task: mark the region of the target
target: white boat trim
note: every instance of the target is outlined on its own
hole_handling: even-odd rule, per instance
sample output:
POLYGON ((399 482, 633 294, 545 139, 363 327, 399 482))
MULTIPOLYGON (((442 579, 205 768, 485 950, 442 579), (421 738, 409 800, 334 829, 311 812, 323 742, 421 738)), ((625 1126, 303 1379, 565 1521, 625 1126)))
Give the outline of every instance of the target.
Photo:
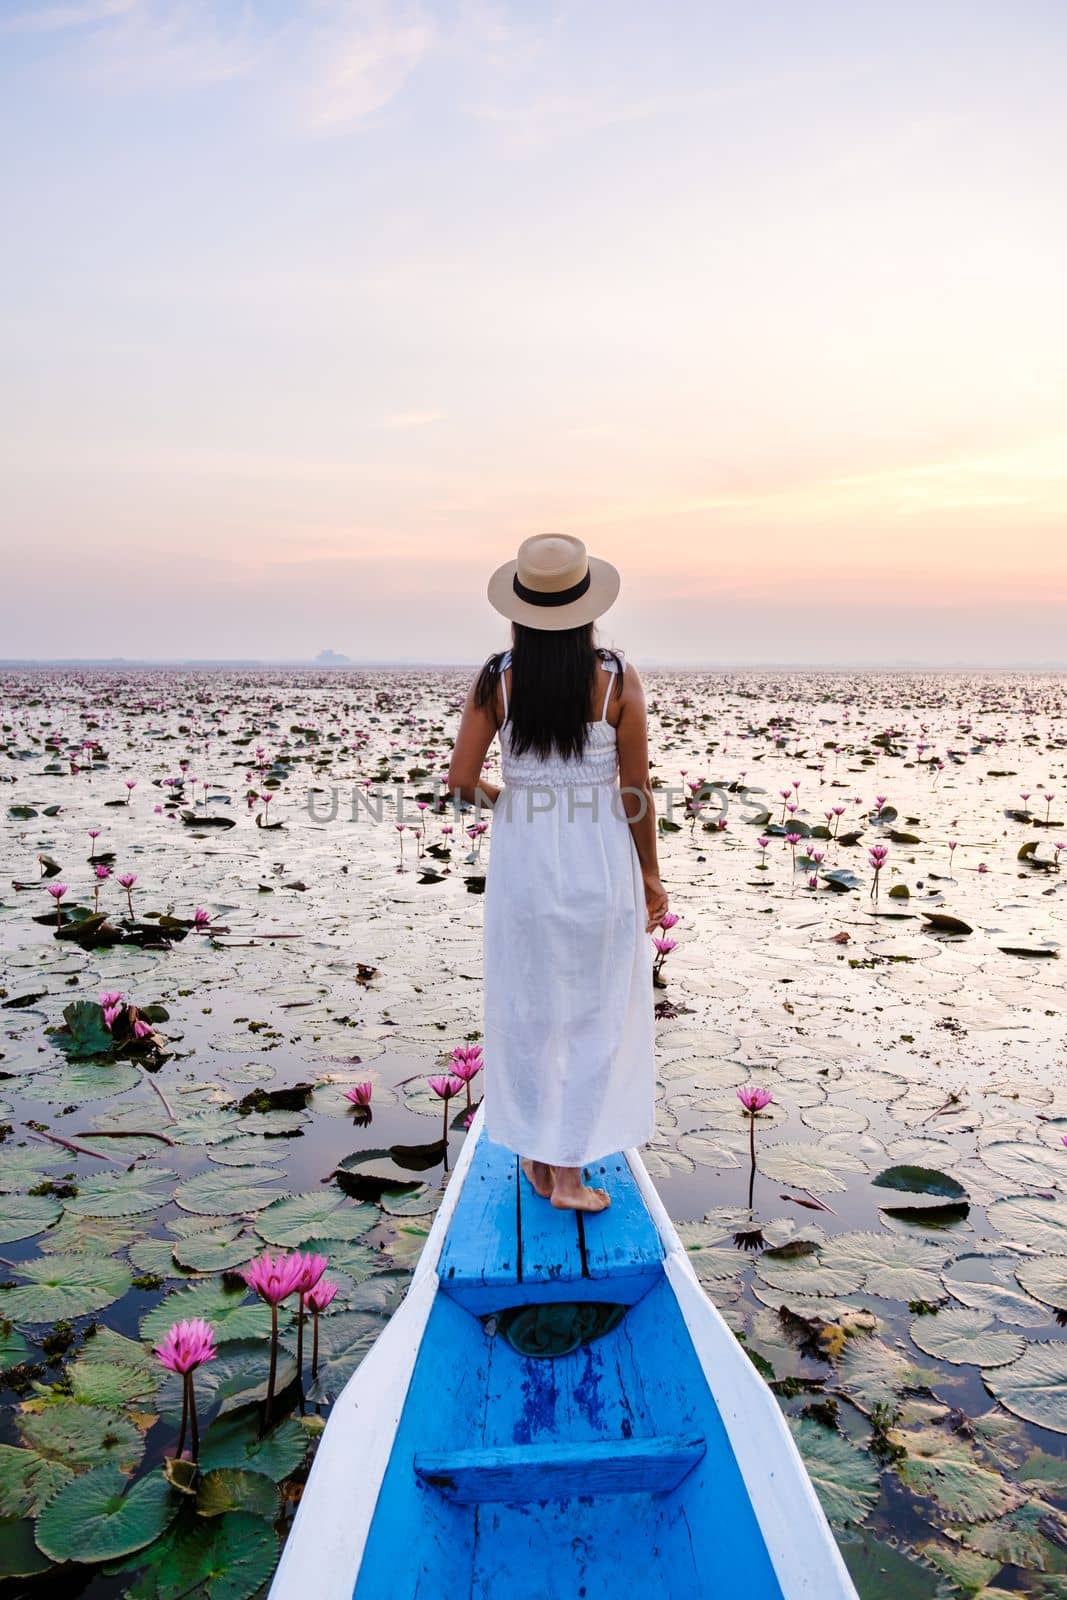
POLYGON ((755 1382, 750 1358, 703 1290, 671 1220, 637 1150, 626 1151, 629 1166, 662 1241, 665 1253, 664 1268, 729 1440, 783 1595, 789 1600, 858 1600, 857 1593, 783 1414, 773 1393, 762 1380, 755 1382))
POLYGON ((484 1113, 480 1107, 471 1126, 404 1298, 336 1401, 318 1446, 302 1499, 314 1493, 314 1516, 302 1517, 300 1507, 285 1544, 268 1594, 271 1600, 351 1600, 425 1329, 439 1286, 437 1266, 445 1237, 478 1142, 484 1113), (352 1458, 351 1441, 360 1439, 359 1466, 352 1458))

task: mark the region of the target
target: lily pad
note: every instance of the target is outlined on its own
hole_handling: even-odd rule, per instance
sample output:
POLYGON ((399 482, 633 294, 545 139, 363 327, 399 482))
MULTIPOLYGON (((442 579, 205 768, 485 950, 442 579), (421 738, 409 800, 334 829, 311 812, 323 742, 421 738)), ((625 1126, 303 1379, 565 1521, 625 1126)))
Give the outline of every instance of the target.
POLYGON ((823 1256, 828 1265, 862 1272, 865 1291, 885 1298, 905 1300, 936 1300, 942 1297, 943 1291, 939 1274, 951 1252, 935 1243, 896 1234, 856 1232, 833 1236, 827 1243, 823 1256))
POLYGON ((956 1365, 972 1364, 991 1369, 1015 1361, 1027 1347, 1024 1336, 1010 1330, 996 1327, 993 1315, 985 1310, 968 1308, 952 1308, 916 1318, 910 1329, 912 1341, 926 1354, 956 1365))
POLYGON ((251 1338, 269 1338, 271 1327, 270 1309, 262 1301, 250 1299, 248 1291, 242 1287, 229 1289, 214 1283, 205 1283, 171 1293, 149 1311, 141 1321, 140 1332, 143 1339, 155 1345, 162 1341, 174 1322, 187 1319, 203 1318, 215 1327, 217 1339, 221 1341, 251 1338))
POLYGON ((273 1519, 278 1509, 278 1489, 273 1479, 261 1472, 230 1468, 217 1468, 203 1475, 196 1497, 196 1512, 202 1517, 216 1517, 235 1510, 250 1512, 257 1516, 273 1519))
POLYGON ((864 1522, 879 1496, 879 1472, 870 1457, 856 1448, 842 1435, 808 1418, 790 1418, 789 1425, 825 1514, 835 1527, 841 1528, 864 1522))
POLYGON ((50 1196, 5 1194, 0 1197, 0 1245, 30 1237, 48 1227, 58 1220, 62 1210, 60 1203, 50 1196))
POLYGON ((122 1473, 112 1465, 105 1465, 93 1469, 63 1486, 39 1515, 35 1536, 39 1548, 56 1562, 75 1561, 89 1564, 113 1559, 149 1545, 163 1533, 179 1511, 180 1500, 161 1475, 148 1475, 130 1487, 122 1473))
POLYGON ((819 1194, 841 1192, 847 1187, 846 1176, 867 1171, 865 1162, 852 1152, 826 1143, 803 1143, 783 1142, 757 1151, 757 1167, 768 1177, 819 1194))
POLYGON ((1055 1256, 1043 1257, 1039 1256, 1020 1263, 1016 1269, 1016 1278, 1023 1289, 1037 1300, 1062 1312, 1067 1312, 1067 1258, 1055 1256))
POLYGON ((67 1209, 71 1214, 106 1218, 139 1215, 156 1210, 170 1199, 171 1187, 168 1180, 174 1177, 173 1170, 145 1166, 91 1177, 79 1182, 77 1195, 67 1202, 67 1209))
POLYGON ((139 1462, 144 1452, 144 1437, 131 1421, 108 1408, 82 1403, 74 1399, 60 1397, 27 1401, 16 1414, 16 1425, 23 1442, 44 1459, 74 1469, 107 1464, 128 1471, 139 1462))
POLYGON ((919 1494, 934 1499, 944 1514, 954 1521, 971 1523, 999 1516, 1019 1505, 1025 1497, 1021 1491, 981 1461, 970 1441, 936 1427, 896 1430, 891 1435, 892 1442, 903 1446, 906 1452, 898 1467, 901 1479, 919 1494))
POLYGON ((284 1196, 284 1190, 266 1186, 277 1181, 278 1173, 270 1167, 244 1167, 236 1170, 208 1170, 180 1185, 174 1195, 175 1202, 185 1210, 208 1215, 235 1215, 258 1212, 284 1196))
POLYGON ((56 1254, 47 1255, 19 1264, 18 1275, 30 1281, 13 1288, 0 1290, 0 1317, 19 1323, 37 1324, 78 1317, 111 1305, 131 1288, 132 1276, 126 1265, 109 1257, 95 1255, 56 1254))
POLYGON ((255 1230, 264 1241, 290 1249, 301 1249, 309 1238, 326 1237, 341 1240, 358 1240, 380 1221, 380 1212, 371 1204, 354 1205, 326 1189, 275 1200, 259 1213, 255 1230))
POLYGON ((1067 1433, 1067 1343, 1051 1342, 1031 1342, 1023 1355, 1012 1364, 981 1373, 992 1395, 1012 1414, 1057 1432, 1067 1433))

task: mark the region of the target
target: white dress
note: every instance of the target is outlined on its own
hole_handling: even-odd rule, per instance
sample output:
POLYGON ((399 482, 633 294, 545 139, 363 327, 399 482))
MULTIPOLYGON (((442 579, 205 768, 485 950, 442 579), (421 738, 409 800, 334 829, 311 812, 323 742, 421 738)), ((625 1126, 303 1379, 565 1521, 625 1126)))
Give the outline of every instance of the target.
POLYGON ((484 1097, 487 1132, 492 1139, 525 1156, 553 1165, 580 1167, 615 1151, 644 1144, 653 1134, 655 1089, 652 959, 639 861, 619 791, 616 734, 606 715, 615 678, 609 677, 601 719, 588 725, 588 744, 580 761, 511 752, 505 669, 510 663, 510 651, 502 661, 505 719, 500 735, 504 787, 493 811, 484 923, 484 1097))

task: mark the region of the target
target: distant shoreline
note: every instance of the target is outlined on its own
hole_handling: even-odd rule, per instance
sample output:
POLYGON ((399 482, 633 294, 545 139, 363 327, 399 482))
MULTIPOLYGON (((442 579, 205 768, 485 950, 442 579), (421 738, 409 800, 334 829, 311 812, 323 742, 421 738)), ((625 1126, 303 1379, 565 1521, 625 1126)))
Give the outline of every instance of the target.
MULTIPOLYGON (((95 670, 298 671, 331 674, 370 671, 474 671, 481 665, 481 661, 387 660, 355 660, 333 663, 294 659, 268 659, 14 658, 0 660, 0 670, 95 670)), ((909 659, 896 660, 807 662, 787 661, 741 661, 673 662, 641 657, 642 669, 684 672, 783 672, 834 673, 863 672, 958 673, 962 672, 1051 674, 1067 673, 1067 662, 1015 662, 995 664, 964 661, 931 662, 909 659)))

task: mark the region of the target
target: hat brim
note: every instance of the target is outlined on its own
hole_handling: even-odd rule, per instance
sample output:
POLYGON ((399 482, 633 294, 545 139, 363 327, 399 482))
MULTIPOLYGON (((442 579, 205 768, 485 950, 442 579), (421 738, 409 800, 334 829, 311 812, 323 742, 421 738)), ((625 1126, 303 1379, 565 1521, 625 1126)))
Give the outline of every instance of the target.
POLYGON ((487 587, 487 597, 495 610, 510 620, 531 628, 546 631, 560 631, 589 623, 605 613, 617 598, 621 584, 620 574, 612 564, 598 558, 588 557, 590 580, 589 588, 576 600, 560 606, 542 606, 523 601, 514 591, 513 583, 519 563, 515 560, 507 562, 493 573, 487 587))

